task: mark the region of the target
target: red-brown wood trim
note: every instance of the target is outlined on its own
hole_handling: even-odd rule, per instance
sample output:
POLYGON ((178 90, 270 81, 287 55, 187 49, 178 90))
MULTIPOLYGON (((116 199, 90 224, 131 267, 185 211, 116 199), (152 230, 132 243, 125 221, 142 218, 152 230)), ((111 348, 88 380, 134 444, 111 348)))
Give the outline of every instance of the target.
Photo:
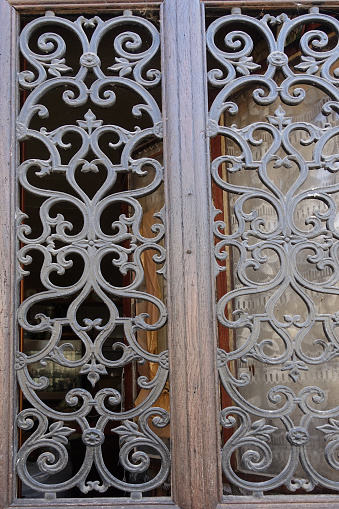
POLYGON ((17 105, 14 81, 17 69, 15 61, 16 53, 16 26, 17 16, 13 8, 4 0, 0 0, 0 17, 1 21, 0 44, 1 89, 0 98, 0 187, 1 191, 0 208, 0 265, 1 269, 0 286, 0 385, 1 389, 0 410, 0 509, 10 504, 14 496, 13 457, 12 451, 17 437, 14 427, 13 417, 18 403, 14 400, 13 363, 13 353, 17 334, 15 332, 13 311, 16 298, 14 276, 15 264, 14 241, 13 237, 14 221, 13 207, 14 203, 14 171, 16 160, 16 151, 14 131, 17 105))
POLYGON ((183 509, 214 509, 221 497, 220 441, 217 415, 218 401, 218 388, 216 370, 216 325, 214 309, 215 296, 212 271, 211 188, 209 173, 209 151, 206 137, 207 101, 203 15, 199 0, 166 0, 163 5, 162 15, 163 40, 162 44, 164 84, 163 88, 165 129, 164 136, 165 176, 168 273, 168 291, 171 415, 172 471, 173 500, 183 509))

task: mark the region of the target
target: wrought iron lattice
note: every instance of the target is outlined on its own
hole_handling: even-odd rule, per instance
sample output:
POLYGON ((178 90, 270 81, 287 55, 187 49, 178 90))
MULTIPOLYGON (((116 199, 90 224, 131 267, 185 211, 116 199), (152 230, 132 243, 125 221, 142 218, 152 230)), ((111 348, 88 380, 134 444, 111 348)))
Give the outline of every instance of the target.
POLYGON ((18 313, 23 345, 16 357, 17 376, 23 395, 23 406, 17 421, 24 438, 17 457, 17 471, 25 487, 51 498, 76 486, 85 494, 91 491, 106 492, 110 486, 127 493, 150 491, 166 481, 169 471, 169 452, 160 432, 170 421, 165 407, 152 407, 164 392, 168 374, 168 357, 166 349, 149 348, 140 341, 140 334, 156 335, 164 328, 167 318, 163 295, 149 290, 147 277, 163 281, 165 267, 163 208, 157 212, 146 228, 143 206, 146 197, 151 203, 163 180, 163 168, 160 159, 141 151, 162 139, 162 117, 156 96, 149 91, 160 83, 160 71, 153 68, 159 51, 160 39, 158 30, 152 22, 125 11, 123 15, 108 19, 79 17, 72 20, 49 13, 26 24, 21 33, 20 48, 27 66, 19 74, 19 84, 24 93, 22 106, 17 123, 18 138, 22 143, 22 162, 17 171, 22 192, 21 209, 18 213, 19 266, 23 297, 18 313), (125 405, 125 366, 137 371, 145 362, 153 365, 154 377, 139 376, 138 385, 145 395, 128 409, 125 405), (115 452, 105 450, 106 435, 112 433, 121 441, 116 461, 126 472, 120 477, 110 470, 105 461, 115 452), (73 436, 81 436, 84 450, 82 461, 77 471, 69 467, 69 453, 73 436), (61 401, 56 407, 51 388, 51 379, 40 370, 44 367, 59 373, 57 392, 61 401), (144 477, 152 458, 157 458, 157 472, 144 477), (121 382, 114 385, 116 373, 121 382), (102 50, 105 39, 109 48, 102 50), (96 475, 88 477, 95 467, 96 475), (68 373, 67 381, 61 374, 68 373))
POLYGON ((225 437, 222 453, 222 467, 228 481, 244 493, 274 491, 285 485, 288 490, 313 490, 317 485, 326 490, 338 490, 339 405, 338 394, 339 341, 338 330, 339 259, 338 182, 339 157, 338 144, 339 83, 337 66, 339 25, 337 19, 312 7, 308 13, 293 17, 285 14, 251 17, 234 8, 231 14, 215 19, 207 28, 207 43, 210 66, 208 77, 211 88, 221 88, 214 96, 209 113, 209 135, 219 141, 219 152, 211 163, 214 194, 222 193, 214 224, 217 289, 219 275, 227 271, 227 288, 219 286, 217 309, 219 332, 218 370, 225 393, 221 419, 225 437))

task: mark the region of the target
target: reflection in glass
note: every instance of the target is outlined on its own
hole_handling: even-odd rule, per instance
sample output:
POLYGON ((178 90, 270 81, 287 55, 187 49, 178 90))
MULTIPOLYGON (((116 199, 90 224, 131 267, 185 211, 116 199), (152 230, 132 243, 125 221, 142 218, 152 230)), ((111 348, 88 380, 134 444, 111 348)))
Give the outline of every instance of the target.
POLYGON ((339 490, 336 436, 339 421, 338 372, 339 341, 337 329, 338 287, 339 184, 337 175, 338 153, 338 118, 335 87, 336 49, 338 29, 336 19, 324 16, 313 31, 314 11, 298 18, 266 15, 259 21, 242 14, 236 9, 231 15, 212 20, 207 32, 210 63, 209 80, 212 86, 222 88, 216 95, 211 87, 210 123, 214 206, 217 210, 214 228, 216 242, 219 349, 218 365, 223 388, 221 395, 224 448, 222 459, 226 492, 249 494, 253 492, 323 491, 339 490), (311 43, 322 37, 323 44, 311 43), (312 58, 316 63, 311 70, 312 58))

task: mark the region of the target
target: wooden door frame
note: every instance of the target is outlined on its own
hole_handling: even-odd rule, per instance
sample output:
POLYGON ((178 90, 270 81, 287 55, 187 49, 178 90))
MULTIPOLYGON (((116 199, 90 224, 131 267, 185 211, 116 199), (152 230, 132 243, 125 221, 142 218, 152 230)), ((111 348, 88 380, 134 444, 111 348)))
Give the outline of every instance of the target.
MULTIPOLYGON (((210 226, 211 207, 208 140, 206 136, 207 94, 205 60, 204 5, 229 8, 235 2, 210 0, 138 0, 111 1, 95 0, 82 0, 81 4, 75 0, 0 0, 0 57, 1 79, 0 108, 0 263, 3 271, 0 280, 0 445, 0 508, 23 508, 66 507, 97 508, 101 507, 209 509, 232 507, 240 509, 270 507, 281 509, 288 503, 291 507, 334 508, 339 509, 339 497, 315 495, 303 496, 228 497, 222 501, 218 407, 218 383, 216 367, 216 347, 215 292, 212 265, 212 234, 210 226), (15 254, 17 246, 14 234, 15 180, 18 152, 15 140, 15 118, 19 107, 16 90, 18 21, 20 12, 34 14, 50 9, 60 12, 120 10, 127 7, 139 9, 160 7, 162 23, 162 43, 163 97, 165 180, 167 211, 168 291, 170 375, 171 395, 172 502, 168 499, 145 499, 136 502, 131 499, 78 499, 34 500, 16 499, 13 454, 16 447, 15 415, 17 410, 15 384, 12 366, 17 334, 14 312, 17 301, 15 278, 15 254)), ((239 0, 236 5, 263 6, 259 0, 239 0)), ((278 1, 270 0, 264 6, 277 6, 278 1)), ((283 5, 295 5, 294 0, 284 1, 283 5)), ((331 0, 327 6, 336 6, 339 2, 331 0)), ((308 1, 302 0, 302 4, 309 5, 308 1)))
MULTIPOLYGON (((85 507, 176 507, 174 503, 183 508, 216 507, 221 498, 220 451, 218 417, 218 389, 216 367, 216 340, 214 318, 210 218, 209 206, 210 202, 207 140, 205 136, 207 112, 204 81, 195 79, 190 70, 194 67, 199 74, 204 75, 205 51, 200 0, 122 1, 83 0, 80 9, 88 12, 129 8, 161 7, 163 42, 162 46, 164 85, 163 89, 165 128, 164 154, 167 168, 165 187, 167 195, 167 238, 169 282, 168 289, 170 374, 171 392, 177 396, 171 399, 171 410, 173 502, 165 499, 145 499, 137 503, 129 499, 81 499, 67 500, 67 505, 85 507), (200 28, 192 31, 194 25, 200 28)), ((15 185, 14 178, 18 152, 15 140, 15 119, 18 106, 16 90, 18 13, 39 13, 52 8, 58 13, 79 11, 79 2, 72 0, 65 1, 23 0, 0 0, 1 23, 7 29, 1 31, 1 62, 3 90, 0 97, 1 125, 1 143, 0 147, 1 183, 4 196, 1 200, 1 263, 5 277, 1 279, 0 294, 3 305, 0 317, 0 361, 4 369, 0 371, 0 382, 5 397, 1 398, 0 417, 2 424, 0 438, 2 445, 0 483, 2 488, 1 507, 44 507, 45 501, 15 500, 15 477, 12 459, 15 448, 15 417, 16 411, 14 382, 11 368, 16 332, 14 313, 17 298, 15 294, 15 259, 16 243, 12 226, 15 197, 15 185)), ((48 501, 49 506, 64 507, 65 503, 57 499, 48 501)))

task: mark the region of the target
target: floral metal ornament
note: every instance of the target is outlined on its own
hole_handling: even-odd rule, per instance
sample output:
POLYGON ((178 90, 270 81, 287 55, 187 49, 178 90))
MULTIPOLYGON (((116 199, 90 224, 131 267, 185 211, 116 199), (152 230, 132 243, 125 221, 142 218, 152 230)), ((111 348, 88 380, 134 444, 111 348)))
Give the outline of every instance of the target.
POLYGON ((228 347, 219 348, 218 365, 221 381, 230 405, 221 411, 221 424, 228 429, 222 453, 222 465, 226 478, 245 493, 275 490, 285 484, 289 490, 303 489, 310 492, 317 484, 338 491, 337 430, 339 402, 336 396, 339 346, 337 310, 339 303, 338 143, 339 84, 338 73, 339 24, 335 17, 320 12, 313 6, 308 13, 289 18, 287 14, 271 15, 255 18, 234 8, 231 14, 215 19, 207 29, 207 47, 212 63, 207 75, 210 85, 221 89, 213 98, 209 113, 209 133, 211 138, 219 136, 225 149, 211 162, 211 175, 216 186, 223 191, 225 211, 215 210, 215 275, 226 270, 233 287, 219 293, 217 305, 219 330, 227 329, 228 347), (250 474, 256 474, 256 481, 251 480, 250 474))
POLYGON ((141 230, 143 211, 140 199, 153 194, 163 182, 163 167, 157 159, 135 156, 141 146, 150 140, 162 140, 162 115, 157 102, 149 90, 160 83, 160 71, 150 65, 159 51, 160 35, 154 24, 125 10, 123 15, 104 20, 97 16, 90 19, 81 16, 74 21, 49 12, 25 25, 20 36, 20 49, 28 67, 19 73, 18 81, 25 94, 17 125, 18 140, 26 144, 35 143, 42 155, 23 159, 17 171, 22 191, 36 200, 41 231, 36 234, 23 203, 17 215, 19 277, 25 281, 32 271, 40 277, 38 288, 24 297, 18 311, 18 321, 25 337, 39 338, 36 352, 18 351, 16 367, 19 384, 28 406, 17 417, 18 426, 29 434, 17 454, 17 471, 24 485, 49 497, 74 487, 85 493, 92 491, 105 492, 111 486, 128 493, 149 491, 163 483, 168 477, 170 461, 168 448, 153 430, 166 426, 170 420, 167 411, 153 406, 161 394, 168 378, 167 352, 149 352, 138 340, 139 331, 156 332, 166 324, 167 312, 163 300, 145 291, 144 255, 151 250, 159 275, 163 278, 165 260, 163 211, 157 212, 150 236, 141 230), (96 389, 100 379, 132 362, 140 364, 150 362, 159 367, 154 378, 139 377, 138 384, 147 396, 131 410, 124 409, 122 390, 113 386, 96 389), (62 408, 55 408, 46 395, 51 386, 47 376, 32 376, 32 365, 45 366, 52 363, 55 369, 74 369, 77 375, 71 388, 65 388, 62 408), (116 462, 122 465, 126 474, 124 479, 116 477, 107 467, 102 454, 107 429, 124 437, 116 462), (69 445, 74 433, 80 433, 86 449, 81 468, 66 480, 53 482, 53 475, 61 473, 69 462, 69 445), (147 119, 131 130, 123 126, 124 117, 106 116, 121 99, 120 90, 127 92, 136 102, 127 101, 124 112, 136 119, 147 119), (157 318, 152 321, 147 313, 123 313, 117 304, 120 298, 146 302, 157 310, 157 318), (129 482, 127 475, 145 472, 150 464, 149 453, 157 455, 160 461, 159 472, 144 482, 129 482), (106 315, 79 318, 79 310, 90 295, 100 301, 106 315), (55 92, 62 96, 62 123, 56 126, 50 108, 55 92), (51 476, 49 482, 41 482, 28 467, 35 450, 38 455, 36 462, 41 472, 51 476), (103 227, 102 218, 109 208, 124 206, 118 218, 112 217, 109 231, 103 227), (104 257, 111 257, 111 267, 122 276, 115 283, 101 269, 104 257), (109 39, 111 61, 103 66, 98 53, 104 38, 109 39), (115 187, 121 175, 139 177, 140 187, 115 187), (61 341, 66 328, 81 345, 79 357, 71 359, 74 343, 61 341), (119 327, 123 330, 123 340, 113 342, 109 356, 103 345, 119 327), (81 47, 80 61, 69 63, 74 53, 69 45, 69 36, 81 47), (99 176, 93 193, 81 184, 90 175, 99 176), (53 307, 61 298, 66 304, 58 314, 53 313, 53 307), (68 207, 81 218, 76 224, 66 213, 68 207), (99 476, 95 481, 86 478, 94 465, 99 476), (102 138, 108 139, 112 158, 103 147, 102 138), (75 280, 66 278, 73 270, 78 271, 75 280), (38 253, 41 263, 37 269, 33 261, 38 253), (66 122, 73 110, 76 121, 66 122), (64 275, 63 284, 56 283, 56 277, 64 275), (113 427, 116 420, 125 422, 119 427, 113 427), (56 189, 52 184, 57 181, 63 184, 56 189), (72 151, 68 160, 63 156, 72 151), (44 310, 35 314, 37 307, 44 310))

